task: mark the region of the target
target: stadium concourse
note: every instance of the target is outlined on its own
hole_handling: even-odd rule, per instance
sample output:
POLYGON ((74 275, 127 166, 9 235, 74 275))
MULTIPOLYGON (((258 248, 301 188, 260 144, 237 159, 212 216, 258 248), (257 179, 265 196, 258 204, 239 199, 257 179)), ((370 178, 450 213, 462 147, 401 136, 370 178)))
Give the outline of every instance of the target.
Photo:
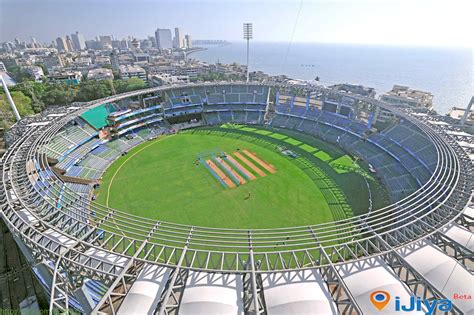
MULTIPOLYGON (((17 123, 9 133, 10 147, 0 162, 1 186, 1 215, 51 299, 50 311, 76 311, 85 313, 152 314, 305 314, 395 314, 395 301, 409 308, 411 297, 420 298, 434 305, 434 313, 445 313, 439 306, 448 298, 451 302, 450 314, 474 314, 472 264, 474 244, 472 237, 474 210, 472 202, 472 153, 459 145, 453 128, 439 123, 440 118, 408 108, 392 107, 374 99, 330 90, 326 88, 234 83, 165 86, 127 93, 75 106, 56 108, 17 123), (388 206, 336 222, 278 229, 224 229, 182 225, 137 217, 94 203, 93 189, 108 166, 117 158, 142 142, 183 129, 227 123, 270 126, 298 131, 334 144, 369 164, 388 190, 392 203, 388 206), (373 291, 384 291, 391 296, 390 302, 379 312, 371 301, 373 291), (283 243, 275 250, 274 243, 283 243)), ((413 312, 423 315, 427 306, 413 312)))

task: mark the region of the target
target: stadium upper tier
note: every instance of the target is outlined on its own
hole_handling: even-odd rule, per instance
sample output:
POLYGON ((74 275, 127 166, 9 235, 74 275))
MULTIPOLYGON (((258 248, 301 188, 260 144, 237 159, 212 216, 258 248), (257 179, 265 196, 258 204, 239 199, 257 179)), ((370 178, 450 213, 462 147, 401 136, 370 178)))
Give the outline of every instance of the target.
MULTIPOLYGON (((404 108, 394 108, 378 100, 316 87, 304 87, 304 92, 288 86, 234 83, 158 87, 114 96, 73 107, 61 107, 32 119, 22 120, 12 130, 13 142, 0 162, 2 217, 30 261, 35 264, 34 271, 51 295, 51 310, 72 308, 86 313, 103 311, 109 313, 260 313, 287 314, 314 311, 324 314, 350 313, 371 314, 374 310, 368 300, 372 290, 387 290, 407 304, 410 296, 434 299, 451 298, 454 293, 472 293, 472 204, 472 163, 464 150, 438 126, 404 108), (142 218, 93 202, 93 187, 109 165, 126 151, 145 141, 180 129, 224 123, 258 124, 295 130, 333 143, 367 163, 384 183, 392 201, 391 205, 361 215, 329 223, 274 229, 226 229, 191 226, 142 218)), ((473 313, 474 309, 469 300, 453 300, 453 313, 473 313)))

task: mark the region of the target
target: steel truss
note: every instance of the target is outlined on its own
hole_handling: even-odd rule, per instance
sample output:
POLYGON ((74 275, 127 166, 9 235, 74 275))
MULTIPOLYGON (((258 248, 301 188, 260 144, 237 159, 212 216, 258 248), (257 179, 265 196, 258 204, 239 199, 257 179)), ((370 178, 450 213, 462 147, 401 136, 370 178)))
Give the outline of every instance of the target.
MULTIPOLYGON (((14 235, 30 249, 37 263, 53 263, 50 311, 68 312, 71 299, 82 299, 79 290, 85 279, 95 279, 110 287, 97 305, 88 305, 93 313, 105 312, 115 314, 145 264, 150 263, 174 269, 157 310, 160 314, 174 314, 179 308, 179 303, 189 269, 209 272, 235 272, 244 276, 245 309, 260 315, 266 312, 260 273, 266 272, 281 272, 302 269, 317 268, 323 277, 339 310, 345 312, 362 313, 336 268, 340 264, 377 256, 381 256, 417 296, 430 299, 443 296, 419 274, 396 251, 416 240, 426 238, 464 265, 473 261, 472 252, 441 232, 450 222, 456 222, 473 231, 474 219, 461 212, 471 202, 473 168, 468 156, 456 142, 438 127, 430 127, 402 111, 392 110, 395 114, 411 122, 431 141, 438 154, 438 162, 430 180, 412 195, 383 209, 375 210, 371 214, 339 221, 336 228, 323 224, 306 227, 269 230, 227 230, 188 226, 133 218, 119 211, 94 204, 62 186, 63 182, 50 168, 43 148, 66 123, 91 107, 125 98, 163 91, 170 88, 162 87, 123 94, 95 101, 75 112, 65 111, 66 116, 54 119, 47 127, 25 128, 25 133, 11 147, 0 161, 0 175, 2 179, 0 193, 1 216, 14 235), (19 214, 24 210, 34 218, 29 221, 19 214), (38 178, 49 185, 37 186, 38 178), (103 239, 98 235, 98 231, 106 231, 103 239), (111 232, 122 229, 128 233, 111 232), (386 224, 389 219, 397 223, 386 224), (91 220, 91 212, 97 213, 91 220), (43 179, 45 171, 49 176, 43 179)), ((385 104, 376 100, 350 95, 355 100, 388 109, 385 104)), ((343 94, 316 87, 306 92, 318 92, 339 97, 343 94)))

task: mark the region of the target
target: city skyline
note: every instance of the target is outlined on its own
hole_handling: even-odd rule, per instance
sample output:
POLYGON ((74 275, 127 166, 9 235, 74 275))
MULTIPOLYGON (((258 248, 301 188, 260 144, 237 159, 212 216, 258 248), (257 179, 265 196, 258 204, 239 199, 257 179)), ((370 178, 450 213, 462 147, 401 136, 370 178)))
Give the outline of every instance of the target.
POLYGON ((157 28, 169 29, 173 32, 175 27, 179 27, 182 34, 191 34, 194 39, 220 39, 234 41, 242 39, 241 24, 250 21, 254 23, 255 33, 255 41, 286 42, 352 43, 357 44, 424 46, 453 46, 474 47, 471 37, 465 35, 464 29, 469 29, 469 15, 473 4, 466 0, 454 0, 455 4, 439 1, 418 0, 414 1, 400 0, 377 1, 377 6, 373 0, 303 1, 277 1, 273 2, 248 0, 243 2, 231 1, 154 1, 142 0, 131 3, 125 0, 101 2, 90 0, 80 2, 73 0, 66 1, 48 0, 44 1, 24 0, 17 1, 0 0, 0 42, 11 41, 16 37, 28 42, 32 36, 39 42, 50 43, 58 37, 78 31, 88 40, 100 35, 113 34, 115 38, 124 38, 130 36, 141 38, 152 36, 157 28), (51 19, 38 19, 38 15, 55 17, 51 19), (211 11, 213 17, 201 22, 211 11), (25 23, 24 20, 35 20, 35 23, 25 23), (429 6, 430 14, 424 12, 429 6), (57 25, 62 25, 59 32, 57 25), (22 19, 15 18, 23 15, 22 19))

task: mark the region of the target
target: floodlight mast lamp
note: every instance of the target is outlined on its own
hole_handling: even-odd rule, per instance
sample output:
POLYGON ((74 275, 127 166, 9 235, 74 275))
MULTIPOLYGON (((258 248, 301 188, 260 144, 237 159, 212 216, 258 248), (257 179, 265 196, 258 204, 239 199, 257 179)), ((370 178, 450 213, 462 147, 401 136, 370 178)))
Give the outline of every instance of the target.
POLYGON ((244 23, 243 26, 243 31, 244 39, 247 40, 247 62, 246 81, 248 84, 249 80, 249 42, 253 37, 253 28, 252 23, 244 23))

